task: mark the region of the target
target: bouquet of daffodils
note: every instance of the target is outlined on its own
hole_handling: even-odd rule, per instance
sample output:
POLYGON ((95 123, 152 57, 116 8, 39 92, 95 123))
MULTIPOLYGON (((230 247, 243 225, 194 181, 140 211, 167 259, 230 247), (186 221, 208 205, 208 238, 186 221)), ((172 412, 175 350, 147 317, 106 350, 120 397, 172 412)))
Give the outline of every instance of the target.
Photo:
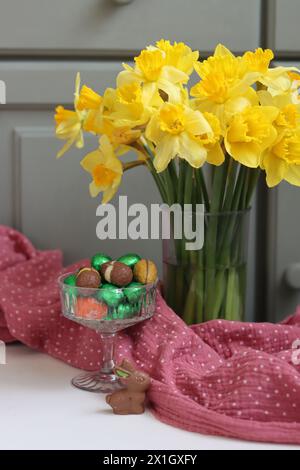
POLYGON ((208 59, 199 60, 199 54, 183 43, 171 43, 163 39, 143 50, 134 60, 134 65, 125 64, 117 77, 115 88, 109 88, 100 94, 85 85, 81 87, 79 74, 76 80, 74 110, 67 110, 59 105, 56 110, 56 137, 66 141, 58 156, 62 156, 73 144, 78 148, 84 147, 84 132, 91 133, 99 138, 98 148, 84 157, 80 165, 91 175, 90 194, 95 198, 102 192, 102 203, 108 203, 117 191, 124 172, 140 165, 146 166, 154 178, 162 199, 166 204, 204 204, 207 216, 205 220, 205 247, 199 252, 184 251, 184 240, 175 240, 176 265, 169 272, 167 281, 170 285, 168 301, 188 323, 216 318, 240 319, 243 301, 244 275, 240 273, 239 254, 241 243, 239 237, 238 214, 249 209, 260 171, 265 172, 267 185, 272 188, 283 180, 300 187, 300 103, 298 95, 300 76, 297 69, 290 67, 270 67, 273 51, 258 49, 237 57, 220 43, 208 59), (134 150, 135 158, 129 162, 122 162, 122 155, 134 150), (200 78, 194 86, 189 86, 190 77, 195 72, 200 78), (225 221, 218 218, 219 214, 233 215, 225 221))

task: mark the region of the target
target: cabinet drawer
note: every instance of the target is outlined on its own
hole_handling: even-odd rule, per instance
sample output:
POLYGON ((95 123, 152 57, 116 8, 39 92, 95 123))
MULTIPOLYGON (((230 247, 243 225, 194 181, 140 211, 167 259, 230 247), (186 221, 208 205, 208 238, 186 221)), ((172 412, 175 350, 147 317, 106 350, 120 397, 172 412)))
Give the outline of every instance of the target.
POLYGON ((300 41, 297 32, 299 28, 300 10, 300 4, 299 0, 276 0, 276 11, 275 34, 275 40, 276 50, 281 51, 299 51, 300 41))
POLYGON ((212 50, 218 42, 223 42, 235 51, 256 47, 259 39, 260 0, 234 0, 162 0, 133 0, 127 5, 118 5, 115 0, 35 0, 0 0, 1 13, 0 18, 0 54, 44 53, 54 54, 93 54, 124 55, 133 52, 162 37, 172 40, 180 40, 185 41, 195 48, 204 51, 212 50))

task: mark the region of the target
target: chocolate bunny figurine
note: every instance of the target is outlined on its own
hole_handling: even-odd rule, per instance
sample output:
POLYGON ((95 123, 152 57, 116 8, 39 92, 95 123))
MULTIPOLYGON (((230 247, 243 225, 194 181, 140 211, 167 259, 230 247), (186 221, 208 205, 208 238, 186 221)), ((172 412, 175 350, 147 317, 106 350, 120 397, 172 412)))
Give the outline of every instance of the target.
POLYGON ((131 414, 140 414, 144 413, 145 409, 146 392, 150 386, 151 380, 149 376, 146 373, 136 370, 132 364, 128 360, 124 359, 121 364, 121 365, 115 368, 115 372, 120 378, 121 383, 127 388, 115 392, 106 396, 106 402, 112 407, 114 414, 124 415, 131 414))

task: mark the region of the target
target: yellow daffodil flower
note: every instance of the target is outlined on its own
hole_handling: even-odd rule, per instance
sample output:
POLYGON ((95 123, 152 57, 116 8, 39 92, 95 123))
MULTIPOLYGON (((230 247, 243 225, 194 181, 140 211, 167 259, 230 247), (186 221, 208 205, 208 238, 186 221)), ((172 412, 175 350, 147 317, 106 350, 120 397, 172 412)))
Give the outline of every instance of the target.
POLYGON ((286 94, 295 90, 293 83, 295 79, 299 82, 299 76, 295 73, 300 71, 295 67, 279 67, 269 68, 270 64, 274 57, 273 52, 269 49, 264 50, 258 47, 254 52, 248 51, 243 55, 242 60, 246 70, 260 73, 257 81, 266 87, 269 92, 274 96, 281 94, 286 94))
POLYGON ((165 51, 154 47, 150 47, 141 52, 139 56, 135 58, 135 66, 133 67, 123 63, 124 69, 117 77, 117 87, 119 88, 124 85, 136 82, 142 85, 142 90, 143 102, 153 106, 161 106, 162 100, 159 91, 162 90, 168 97, 168 101, 177 102, 180 100, 180 85, 187 83, 189 78, 188 74, 172 65, 168 65, 165 51))
POLYGON ((265 86, 268 92, 273 96, 285 94, 290 95, 294 95, 294 102, 298 101, 298 96, 299 80, 294 79, 299 71, 296 67, 284 67, 280 66, 280 67, 269 68, 265 73, 261 74, 258 80, 261 84, 265 86))
POLYGON ((236 57, 224 46, 219 44, 216 48, 213 56, 201 62, 196 63, 195 69, 201 79, 191 90, 191 96, 195 97, 198 104, 199 109, 215 114, 220 120, 224 129, 234 113, 240 112, 247 107, 257 104, 256 92, 251 88, 260 74, 246 69, 245 64, 241 57, 236 57))
POLYGON ((102 101, 102 97, 97 93, 93 90, 85 85, 83 85, 80 91, 78 99, 77 108, 79 110, 92 110, 99 109, 101 105, 102 101))
POLYGON ((201 112, 192 110, 191 108, 179 104, 165 103, 152 117, 146 129, 146 137, 156 145, 154 163, 157 172, 161 172, 165 170, 172 159, 178 156, 188 161, 191 166, 198 168, 202 166, 206 160, 207 156, 207 151, 204 145, 201 141, 197 141, 198 136, 209 134, 213 132, 211 126, 201 112))
POLYGON ((246 70, 249 71, 262 73, 262 74, 267 72, 270 64, 274 57, 272 50, 268 49, 264 50, 261 48, 259 48, 254 51, 248 51, 243 55, 242 59, 242 63, 244 63, 246 70))
POLYGON ((261 106, 274 106, 278 108, 279 112, 278 116, 274 122, 275 126, 277 126, 279 131, 283 128, 296 128, 300 123, 300 104, 293 104, 293 97, 291 94, 287 94, 272 96, 268 91, 262 90, 257 93, 259 98, 261 106))
POLYGON ((142 87, 136 82, 126 84, 120 87, 115 90, 114 105, 110 117, 116 126, 127 126, 133 128, 144 126, 149 121, 151 109, 147 104, 143 102, 142 95, 142 87))
POLYGON ((255 168, 259 166, 262 153, 268 147, 270 147, 277 137, 277 133, 273 124, 279 113, 277 108, 270 106, 254 106, 246 109, 241 113, 234 116, 226 132, 224 141, 227 152, 237 161, 248 167, 255 168))
POLYGON ((196 141, 202 144, 207 150, 207 163, 217 166, 221 165, 225 159, 224 153, 220 141, 222 136, 222 132, 220 123, 217 117, 210 113, 204 111, 203 115, 211 127, 212 132, 206 133, 195 137, 196 141))
POLYGON ((188 46, 182 42, 178 43, 176 42, 172 45, 169 41, 162 39, 156 43, 156 47, 161 50, 165 53, 165 61, 166 65, 172 66, 180 70, 188 75, 192 74, 194 67, 199 57, 199 51, 194 51, 188 46))
POLYGON ((89 189, 92 197, 96 197, 101 191, 103 194, 102 203, 104 204, 110 201, 117 191, 122 179, 123 171, 123 165, 117 157, 111 144, 107 136, 102 136, 99 141, 100 145, 98 149, 90 153, 81 161, 81 165, 85 170, 91 174, 92 178, 89 189))
POLYGON ((83 125, 83 129, 87 132, 95 134, 100 134, 103 130, 102 123, 103 125, 103 118, 104 100, 100 95, 90 88, 85 85, 81 88, 79 95, 77 107, 80 110, 85 110, 87 114, 83 125))
MULTIPOLYGON (((94 117, 93 126, 96 127, 98 132, 101 132, 108 136, 113 147, 118 149, 123 152, 129 150, 129 146, 139 139, 151 114, 145 108, 141 99, 141 90, 140 85, 136 83, 132 83, 116 89, 110 89, 106 91, 103 100, 103 107, 102 114, 94 117)), ((87 121, 90 127, 91 122, 88 117, 87 121)))
POLYGON ((149 119, 149 113, 145 108, 141 99, 141 89, 139 84, 134 83, 123 86, 117 89, 108 88, 105 92, 101 104, 98 108, 90 110, 85 121, 84 128, 87 131, 98 134, 104 134, 108 136, 112 145, 116 148, 123 146, 123 151, 128 151, 124 147, 130 145, 140 137, 143 126, 145 127, 146 123, 149 119))
POLYGON ((290 130, 280 133, 274 145, 263 153, 261 161, 261 168, 265 170, 266 174, 266 179, 268 187, 273 187, 279 184, 283 179, 293 185, 300 186, 300 130, 299 128, 291 132, 290 130))
POLYGON ((115 126, 113 122, 107 120, 106 127, 106 134, 114 148, 117 149, 123 153, 129 150, 129 146, 138 140, 142 134, 142 131, 139 129, 133 129, 128 126, 115 126))
POLYGON ((83 137, 82 129, 84 120, 86 116, 86 112, 78 108, 79 93, 80 85, 80 76, 81 75, 77 74, 75 86, 74 101, 74 106, 75 110, 67 110, 62 106, 58 106, 56 109, 55 119, 56 125, 56 137, 62 140, 66 140, 66 142, 62 149, 57 153, 57 158, 61 157, 74 143, 77 148, 82 148, 84 144, 83 137))
MULTIPOLYGON (((91 133, 98 135, 105 134, 109 131, 110 127, 110 114, 113 112, 115 99, 115 90, 111 88, 107 88, 104 93, 102 98, 98 94, 98 98, 94 96, 89 96, 90 107, 84 123, 84 130, 91 133)), ((88 99, 84 96, 85 102, 88 99)))

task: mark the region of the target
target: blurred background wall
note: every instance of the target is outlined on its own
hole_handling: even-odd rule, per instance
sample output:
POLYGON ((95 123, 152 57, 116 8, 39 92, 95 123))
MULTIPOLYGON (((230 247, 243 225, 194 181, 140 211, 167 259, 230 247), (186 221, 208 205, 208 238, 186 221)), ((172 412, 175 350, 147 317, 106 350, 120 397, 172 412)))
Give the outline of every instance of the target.
MULTIPOLYGON (((75 149, 67 153, 61 161, 56 161, 55 156, 60 144, 54 137, 53 114, 56 104, 72 106, 74 81, 77 70, 81 72, 82 82, 91 86, 101 93, 105 87, 112 86, 123 60, 131 61, 140 49, 161 38, 186 42, 195 49, 199 49, 202 58, 211 53, 218 42, 222 42, 236 53, 262 46, 275 50, 277 63, 297 63, 300 59, 298 27, 300 16, 300 2, 295 0, 133 0, 122 6, 118 0, 0 0, 0 79, 5 80, 7 87, 7 105, 1 105, 0 122, 0 223, 9 225, 23 231, 40 248, 62 248, 66 263, 92 254, 97 251, 107 251, 114 257, 128 251, 140 252, 154 259, 161 267, 161 241, 146 241, 115 240, 100 242, 96 237, 96 210, 99 200, 91 200, 88 193, 89 177, 80 169, 79 162, 84 153, 75 149)), ((261 180, 252 215, 252 226, 250 239, 248 319, 277 320, 292 312, 299 300, 300 276, 296 276, 293 288, 285 282, 285 271, 300 260, 299 191, 284 185, 268 193, 261 180)), ((140 202, 147 204, 160 201, 156 188, 146 170, 141 168, 125 174, 120 193, 128 195, 129 203, 140 202)), ((85 153, 96 147, 96 142, 92 137, 87 139, 85 153)))

